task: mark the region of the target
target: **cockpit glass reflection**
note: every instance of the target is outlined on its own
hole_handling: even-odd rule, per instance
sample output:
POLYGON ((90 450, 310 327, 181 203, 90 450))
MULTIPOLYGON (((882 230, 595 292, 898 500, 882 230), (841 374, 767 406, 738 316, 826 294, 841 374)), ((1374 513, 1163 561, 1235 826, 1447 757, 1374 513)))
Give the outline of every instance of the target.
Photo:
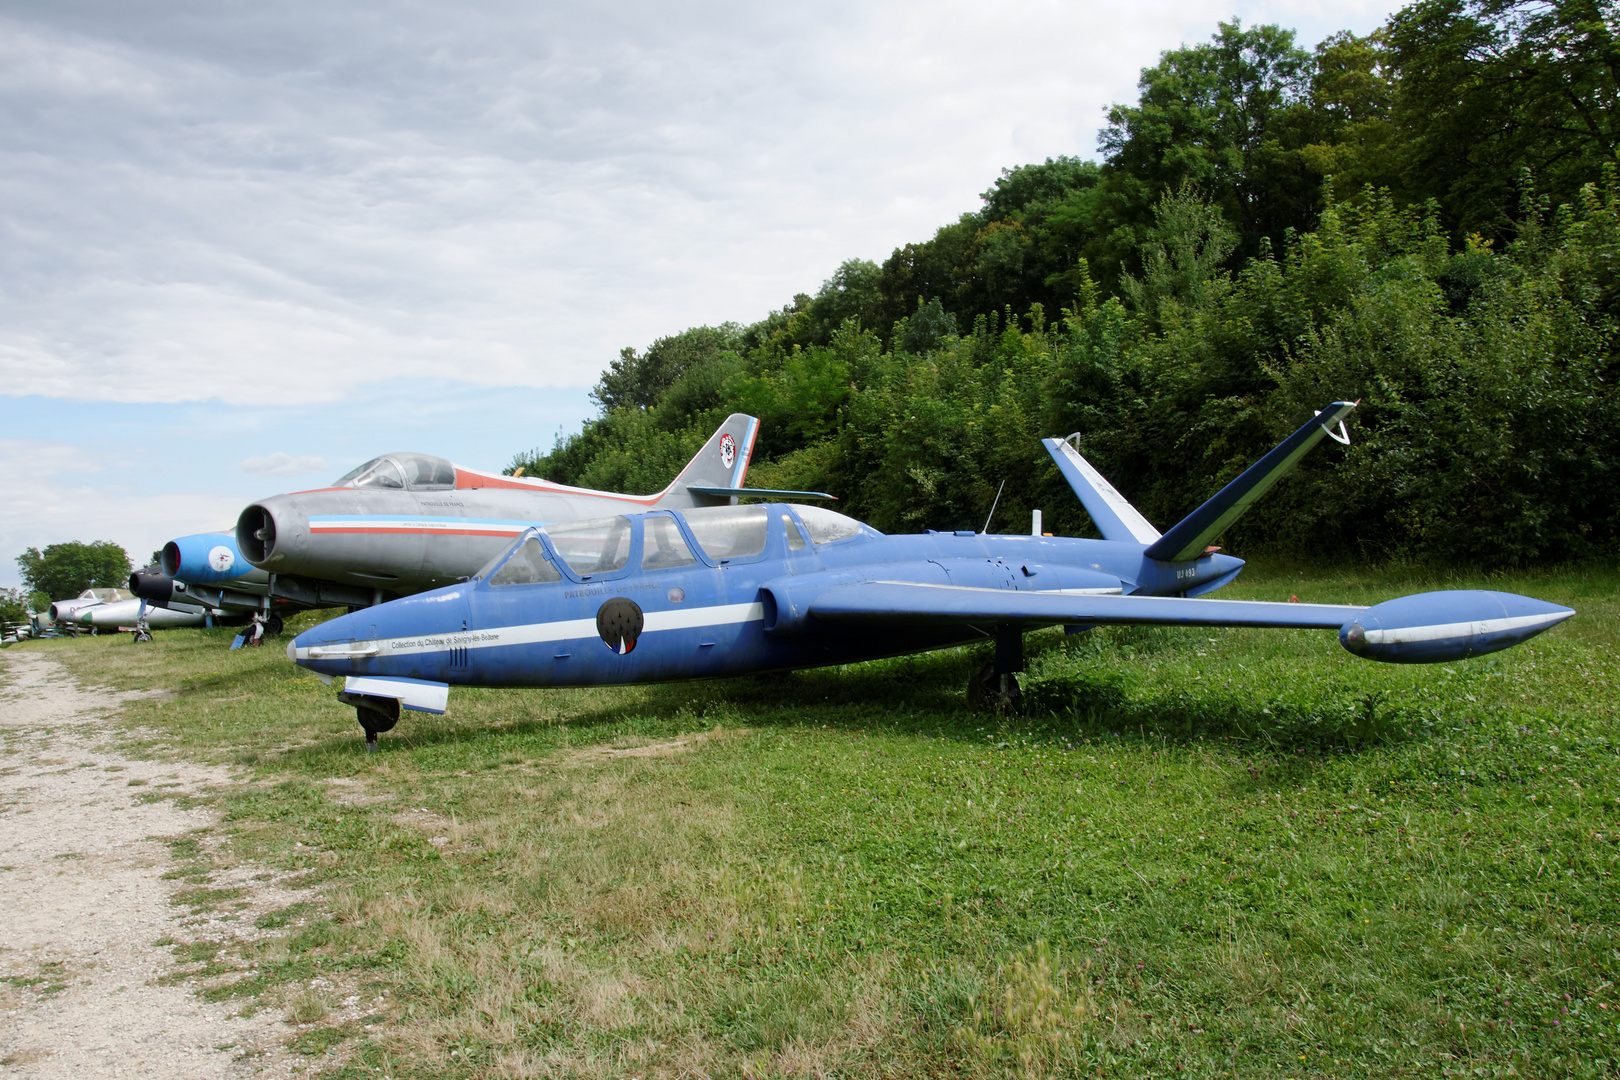
POLYGON ((644 521, 644 553, 642 564, 643 570, 670 569, 694 565, 697 561, 672 518, 661 516, 649 516, 644 521))
POLYGON ((561 574, 548 559, 538 538, 531 536, 522 542, 518 549, 489 580, 490 586, 504 586, 548 583, 561 581, 561 574))
POLYGON ((811 541, 818 545, 831 543, 862 533, 862 525, 853 519, 833 511, 820 507, 800 505, 794 508, 808 531, 811 541))
POLYGON ((628 562, 630 547, 630 522, 625 516, 547 526, 546 530, 556 551, 575 573, 583 577, 622 569, 628 562))
POLYGON ((768 508, 764 506, 707 507, 682 512, 695 538, 705 554, 715 561, 755 556, 763 552, 767 537, 768 508))

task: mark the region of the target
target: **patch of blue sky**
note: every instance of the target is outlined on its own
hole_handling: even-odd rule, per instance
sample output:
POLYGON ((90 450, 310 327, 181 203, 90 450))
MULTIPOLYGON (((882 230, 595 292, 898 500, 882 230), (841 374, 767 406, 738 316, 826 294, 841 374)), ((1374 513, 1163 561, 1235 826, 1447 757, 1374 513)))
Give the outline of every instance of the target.
POLYGON ((14 558, 26 548, 64 541, 110 539, 123 545, 137 565, 169 538, 231 526, 240 510, 257 497, 324 485, 369 458, 394 449, 436 454, 471 468, 499 472, 521 451, 550 448, 560 434, 575 432, 596 411, 585 387, 489 387, 447 380, 412 380, 368 386, 343 400, 296 406, 231 405, 215 400, 168 403, 120 403, 0 395, 0 533, 0 588, 21 584, 14 558))

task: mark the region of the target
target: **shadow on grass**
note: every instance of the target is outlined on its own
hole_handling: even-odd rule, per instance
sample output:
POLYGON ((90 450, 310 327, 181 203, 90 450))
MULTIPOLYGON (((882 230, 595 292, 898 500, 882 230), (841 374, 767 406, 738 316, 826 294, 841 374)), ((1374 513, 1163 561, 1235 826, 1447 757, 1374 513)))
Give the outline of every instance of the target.
MULTIPOLYGON (((1258 700, 1204 686, 1143 692, 1121 671, 1035 663, 1024 681, 1024 706, 1017 716, 969 712, 964 701, 964 685, 991 655, 986 645, 794 673, 591 690, 509 691, 459 691, 451 713, 440 718, 407 712, 394 732, 384 736, 385 749, 415 752, 478 747, 485 758, 492 738, 508 741, 512 752, 543 753, 627 738, 666 738, 719 725, 790 729, 816 727, 855 733, 886 732, 977 743, 1072 743, 1122 740, 1191 745, 1221 742, 1250 754, 1290 757, 1351 751, 1406 740, 1422 731, 1419 716, 1382 692, 1324 685, 1305 702, 1258 700)), ((364 743, 357 723, 352 738, 332 738, 286 751, 281 760, 308 763, 364 753, 364 743)), ((1138 653, 1172 649, 1182 643, 1177 633, 1142 629, 1114 635, 1107 648, 1138 653)), ((1031 658, 1072 648, 1051 635, 1031 644, 1031 658)))

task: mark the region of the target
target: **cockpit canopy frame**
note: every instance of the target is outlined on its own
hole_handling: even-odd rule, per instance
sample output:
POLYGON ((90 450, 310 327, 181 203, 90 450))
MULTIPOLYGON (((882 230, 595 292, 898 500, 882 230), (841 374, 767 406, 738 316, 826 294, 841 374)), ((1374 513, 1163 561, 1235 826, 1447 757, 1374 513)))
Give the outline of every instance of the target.
POLYGON ((397 490, 430 491, 455 489, 456 485, 456 470, 454 465, 446 459, 414 452, 392 452, 372 459, 349 471, 333 483, 333 487, 351 486, 397 490))

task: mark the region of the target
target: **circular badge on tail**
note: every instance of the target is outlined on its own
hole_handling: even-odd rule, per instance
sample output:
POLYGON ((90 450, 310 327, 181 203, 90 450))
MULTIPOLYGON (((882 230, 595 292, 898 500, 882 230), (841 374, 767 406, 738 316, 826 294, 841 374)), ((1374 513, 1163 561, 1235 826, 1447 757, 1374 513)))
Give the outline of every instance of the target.
POLYGON ((722 435, 719 446, 723 467, 727 469, 731 468, 735 460, 736 452, 735 440, 730 433, 722 435))
POLYGON ((614 597, 601 604, 596 617, 597 629, 603 641, 616 652, 622 655, 632 651, 644 626, 644 614, 636 602, 626 597, 614 597))

